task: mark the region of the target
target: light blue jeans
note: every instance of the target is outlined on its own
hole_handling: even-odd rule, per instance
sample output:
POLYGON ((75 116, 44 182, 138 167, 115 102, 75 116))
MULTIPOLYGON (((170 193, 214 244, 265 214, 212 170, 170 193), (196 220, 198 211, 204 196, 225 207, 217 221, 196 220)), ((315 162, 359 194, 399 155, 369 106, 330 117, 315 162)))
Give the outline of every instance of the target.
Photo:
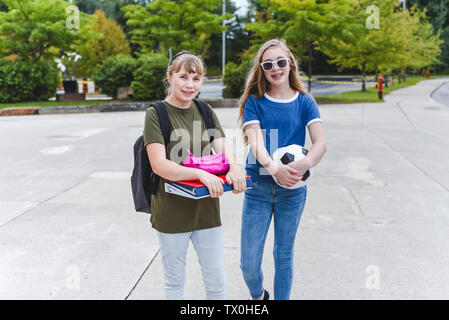
POLYGON ((244 199, 242 219, 241 240, 241 258, 240 265, 243 276, 252 298, 259 298, 263 293, 263 282, 262 261, 265 242, 271 220, 274 215, 274 247, 273 252, 275 268, 274 285, 274 300, 289 300, 293 279, 293 249, 297 231, 306 200, 307 187, 290 190, 281 187, 274 182, 255 182, 253 188, 246 190, 244 199))
POLYGON ((206 291, 206 299, 211 300, 224 300, 226 296, 224 265, 224 251, 222 231, 222 227, 204 229, 191 232, 171 234, 158 232, 163 267, 164 273, 166 296, 168 300, 184 300, 185 271, 186 255, 190 240, 192 241, 200 264, 204 283, 206 291))

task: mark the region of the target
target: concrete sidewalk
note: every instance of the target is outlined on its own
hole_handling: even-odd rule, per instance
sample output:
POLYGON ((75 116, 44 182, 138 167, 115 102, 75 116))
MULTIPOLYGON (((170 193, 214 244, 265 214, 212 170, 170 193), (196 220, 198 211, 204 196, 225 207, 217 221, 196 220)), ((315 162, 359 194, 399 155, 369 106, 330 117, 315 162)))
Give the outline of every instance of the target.
MULTIPOLYGON (((388 94, 384 103, 320 106, 329 149, 309 185, 308 199, 295 244, 295 273, 291 299, 449 299, 449 109, 431 101, 428 96, 443 80, 426 80, 417 85, 388 94)), ((133 163, 132 145, 143 129, 144 112, 105 113, 0 117, 0 299, 165 299, 162 268, 156 233, 151 227, 147 215, 134 212, 129 181, 133 163)), ((245 299, 249 297, 239 269, 240 221, 243 196, 228 193, 221 197, 228 299, 245 299)), ((200 268, 192 245, 188 253, 185 299, 204 299, 204 292, 200 268)), ((264 260, 265 288, 273 292, 273 231, 271 227, 266 245, 264 260)), ((232 144, 241 149, 241 139, 231 137, 237 122, 238 108, 216 110, 224 128, 228 130, 232 144)), ((244 154, 239 154, 239 160, 243 162, 244 154)))

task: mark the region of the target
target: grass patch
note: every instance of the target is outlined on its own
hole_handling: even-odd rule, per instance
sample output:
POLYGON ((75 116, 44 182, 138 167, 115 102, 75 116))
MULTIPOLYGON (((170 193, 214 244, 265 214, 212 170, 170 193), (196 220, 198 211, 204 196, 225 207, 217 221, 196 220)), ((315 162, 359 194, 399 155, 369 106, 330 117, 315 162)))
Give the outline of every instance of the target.
MULTIPOLYGON (((315 98, 319 104, 345 104, 350 103, 379 102, 383 102, 378 99, 378 94, 376 88, 367 88, 367 91, 363 92, 360 90, 344 92, 342 93, 330 96, 319 96, 315 97, 315 98)), ((416 84, 421 81, 428 80, 427 78, 423 78, 419 76, 412 76, 407 78, 406 82, 401 82, 400 85, 396 78, 393 86, 384 87, 384 96, 393 91, 411 86, 416 84)), ((436 79, 442 76, 433 76, 429 78, 430 79, 436 79)))
POLYGON ((83 106, 107 104, 118 103, 125 103, 128 101, 105 100, 88 100, 84 101, 68 101, 64 102, 58 101, 40 101, 32 102, 10 103, 0 103, 0 109, 15 107, 46 107, 69 106, 83 106))

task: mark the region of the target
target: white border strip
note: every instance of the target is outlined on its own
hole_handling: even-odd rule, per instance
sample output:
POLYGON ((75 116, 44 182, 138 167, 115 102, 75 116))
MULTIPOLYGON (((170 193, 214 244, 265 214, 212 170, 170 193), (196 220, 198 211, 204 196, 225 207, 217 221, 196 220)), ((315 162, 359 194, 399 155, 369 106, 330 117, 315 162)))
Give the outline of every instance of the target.
POLYGON ((291 98, 287 99, 280 99, 274 98, 270 96, 266 93, 265 92, 264 97, 271 101, 281 103, 288 103, 292 102, 297 99, 299 95, 299 91, 297 91, 295 95, 291 98))
POLYGON ((316 118, 311 120, 306 124, 306 128, 307 127, 311 124, 315 122, 322 122, 322 119, 320 118, 316 118))
POLYGON ((259 123, 260 125, 260 121, 258 120, 250 120, 252 121, 248 121, 243 124, 243 128, 244 128, 248 125, 256 123, 259 123))

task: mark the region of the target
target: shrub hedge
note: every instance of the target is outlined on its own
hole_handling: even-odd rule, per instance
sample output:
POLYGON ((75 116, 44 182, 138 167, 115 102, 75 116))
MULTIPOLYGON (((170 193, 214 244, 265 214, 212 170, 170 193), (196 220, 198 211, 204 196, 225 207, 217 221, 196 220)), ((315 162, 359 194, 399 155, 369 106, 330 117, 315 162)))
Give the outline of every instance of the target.
POLYGON ((169 59, 161 54, 146 54, 139 57, 137 61, 137 67, 134 72, 134 79, 131 84, 134 94, 134 98, 138 100, 159 100, 165 98, 165 87, 163 81, 164 78, 165 80, 167 67, 169 63, 169 59))
POLYGON ((56 92, 59 82, 59 73, 56 66, 43 62, 35 62, 31 60, 27 61, 18 60, 14 61, 10 60, 0 60, 0 102, 7 103, 34 101, 45 101, 54 96, 56 92))
POLYGON ((163 81, 169 60, 165 55, 153 53, 142 55, 137 59, 128 56, 118 55, 107 58, 102 64, 96 67, 93 75, 93 79, 96 85, 101 89, 103 93, 115 98, 119 87, 131 87, 133 90, 133 95, 136 100, 157 100, 165 98, 165 89, 163 81))
POLYGON ((118 55, 109 57, 96 67, 93 74, 93 79, 96 85, 101 89, 103 93, 114 98, 115 100, 117 93, 117 89, 120 87, 129 87, 133 79, 133 73, 136 68, 136 60, 130 56, 121 55, 118 55))
POLYGON ((251 66, 252 60, 251 58, 246 58, 242 60, 240 66, 232 62, 227 63, 225 67, 225 76, 222 83, 226 86, 223 90, 223 98, 239 98, 243 93, 245 87, 246 81, 247 76, 251 66))

